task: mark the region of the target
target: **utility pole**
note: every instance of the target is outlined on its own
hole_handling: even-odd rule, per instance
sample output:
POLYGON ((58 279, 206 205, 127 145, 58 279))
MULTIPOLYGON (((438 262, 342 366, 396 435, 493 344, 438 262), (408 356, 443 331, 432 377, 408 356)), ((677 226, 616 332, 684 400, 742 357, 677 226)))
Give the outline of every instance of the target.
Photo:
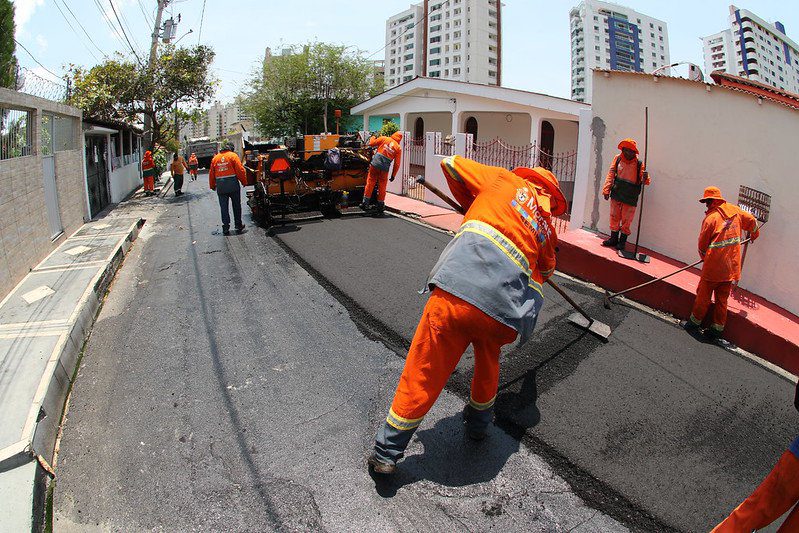
MULTIPOLYGON (((158 4, 156 17, 153 30, 148 65, 149 70, 153 69, 157 55, 158 40, 161 33, 161 24, 163 12, 170 0, 157 0, 158 4)), ((152 149, 152 124, 150 116, 145 113, 144 120, 144 127, 146 144, 152 149)), ((148 100, 147 105, 148 110, 152 110, 153 103, 152 100, 148 100)))

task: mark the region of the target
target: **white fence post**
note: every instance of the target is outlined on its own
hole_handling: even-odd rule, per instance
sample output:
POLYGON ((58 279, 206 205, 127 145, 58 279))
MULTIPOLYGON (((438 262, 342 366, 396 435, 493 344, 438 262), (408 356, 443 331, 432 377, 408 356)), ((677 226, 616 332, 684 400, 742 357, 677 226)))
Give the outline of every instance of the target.
POLYGON ((589 177, 592 140, 591 126, 592 118, 592 109, 580 109, 579 114, 578 144, 572 207, 568 229, 571 230, 583 228, 588 190, 591 185, 589 177))
POLYGON ((469 140, 470 134, 462 133, 455 133, 455 140, 454 155, 458 155, 464 157, 468 157, 469 140))

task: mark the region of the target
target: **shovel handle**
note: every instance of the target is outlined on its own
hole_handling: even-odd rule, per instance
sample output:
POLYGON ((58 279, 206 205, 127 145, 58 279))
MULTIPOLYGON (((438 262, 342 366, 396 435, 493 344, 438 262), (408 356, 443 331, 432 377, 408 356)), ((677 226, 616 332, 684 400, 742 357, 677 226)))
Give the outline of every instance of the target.
POLYGON ((593 319, 562 289, 550 278, 545 281, 557 292, 575 309, 585 318, 590 322, 593 322, 593 319))
POLYGON ((460 214, 465 214, 465 211, 461 205, 460 205, 439 189, 433 185, 426 181, 424 177, 421 177, 416 180, 417 183, 421 184, 431 192, 453 208, 453 209, 460 214))

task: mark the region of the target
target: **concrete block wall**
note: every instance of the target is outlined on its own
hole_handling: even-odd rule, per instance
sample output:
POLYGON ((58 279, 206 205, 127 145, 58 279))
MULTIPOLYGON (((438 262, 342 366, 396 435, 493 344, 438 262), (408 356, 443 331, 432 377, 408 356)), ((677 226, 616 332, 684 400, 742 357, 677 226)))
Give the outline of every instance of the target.
POLYGON ((69 235, 79 228, 88 216, 86 205, 86 182, 83 164, 82 150, 71 150, 55 153, 55 167, 61 219, 65 234, 69 235))

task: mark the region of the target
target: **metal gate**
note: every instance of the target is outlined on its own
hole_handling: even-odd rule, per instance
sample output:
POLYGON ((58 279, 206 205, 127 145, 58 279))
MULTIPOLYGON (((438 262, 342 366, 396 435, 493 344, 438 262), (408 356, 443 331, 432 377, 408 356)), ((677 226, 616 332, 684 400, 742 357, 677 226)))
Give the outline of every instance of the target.
POLYGON ((402 188, 401 194, 421 201, 425 201, 425 187, 416 183, 416 177, 425 175, 425 154, 426 146, 425 135, 418 138, 409 138, 404 156, 408 166, 408 172, 403 175, 402 188))
POLYGON ((107 147, 105 135, 100 136, 90 135, 86 137, 86 149, 87 183, 90 207, 90 213, 92 218, 105 208, 110 202, 110 197, 108 187, 108 169, 106 156, 107 152, 107 147))
POLYGON ((63 228, 60 215, 55 169, 53 132, 54 120, 53 115, 49 114, 43 114, 41 121, 41 137, 40 148, 42 157, 44 189, 44 194, 51 236, 54 239, 63 232, 63 228))

